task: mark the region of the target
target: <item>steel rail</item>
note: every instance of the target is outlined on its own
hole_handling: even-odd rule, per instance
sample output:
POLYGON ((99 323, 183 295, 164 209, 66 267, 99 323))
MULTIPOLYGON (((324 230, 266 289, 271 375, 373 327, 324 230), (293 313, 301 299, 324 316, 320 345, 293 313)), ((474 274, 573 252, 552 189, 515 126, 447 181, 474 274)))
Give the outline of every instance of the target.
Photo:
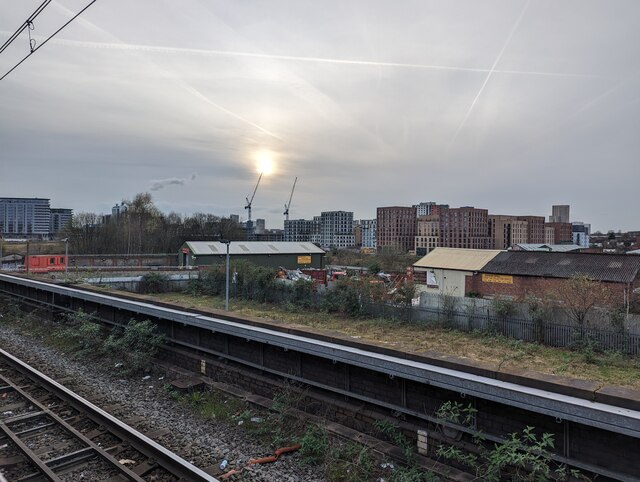
MULTIPOLYGON (((216 478, 196 467, 161 445, 94 405, 57 382, 4 350, 0 349, 0 357, 33 380, 45 387, 78 410, 86 414, 95 422, 105 427, 123 440, 131 443, 134 448, 148 457, 157 461, 159 465, 182 479, 197 482, 220 482, 216 478)), ((108 454, 102 454, 96 445, 87 439, 72 428, 71 432, 90 446, 104 459, 131 480, 144 480, 127 469, 123 472, 121 464, 108 454)), ((65 425, 63 421, 56 415, 45 409, 48 415, 65 425)), ((21 394, 25 394, 19 387, 15 387, 21 394)), ((0 428, 4 428, 1 422, 0 428)))
POLYGON ((129 300, 110 295, 82 290, 9 275, 0 275, 0 280, 101 304, 161 319, 165 319, 283 348, 289 350, 294 350, 334 361, 357 366, 430 385, 520 408, 545 415, 634 437, 640 439, 640 412, 635 410, 526 386, 394 356, 372 352, 362 349, 265 328, 155 305, 146 302, 129 300))

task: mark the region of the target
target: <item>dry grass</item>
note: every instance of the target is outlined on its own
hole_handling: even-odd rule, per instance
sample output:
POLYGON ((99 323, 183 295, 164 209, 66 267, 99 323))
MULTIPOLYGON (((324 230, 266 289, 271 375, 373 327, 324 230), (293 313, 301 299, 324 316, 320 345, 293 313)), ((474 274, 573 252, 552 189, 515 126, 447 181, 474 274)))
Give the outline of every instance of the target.
MULTIPOLYGON (((413 353, 434 352, 480 363, 490 368, 498 370, 526 370, 640 389, 640 359, 616 353, 588 354, 509 339, 505 337, 435 328, 426 328, 388 320, 372 319, 356 319, 319 312, 290 312, 277 305, 262 304, 241 300, 230 300, 230 309, 234 314, 260 318, 275 324, 284 324, 299 328, 311 328, 315 331, 413 353)), ((171 293, 153 296, 176 305, 203 310, 224 310, 224 302, 222 298, 171 293)))
MULTIPOLYGON (((30 242, 29 251, 31 255, 48 254, 64 254, 65 250, 64 242, 45 242, 33 241, 35 242, 30 242)), ((27 243, 13 243, 3 242, 2 251, 3 256, 17 254, 23 256, 25 256, 27 252, 27 243)))

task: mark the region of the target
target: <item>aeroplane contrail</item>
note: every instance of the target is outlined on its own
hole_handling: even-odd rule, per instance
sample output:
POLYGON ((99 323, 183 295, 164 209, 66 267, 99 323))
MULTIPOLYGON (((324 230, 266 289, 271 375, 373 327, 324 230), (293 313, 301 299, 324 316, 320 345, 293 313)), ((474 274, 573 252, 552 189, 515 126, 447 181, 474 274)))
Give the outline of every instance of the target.
POLYGON ((491 68, 488 72, 480 88, 468 109, 461 123, 458 127, 449 146, 449 150, 456 141, 460 133, 466 124, 477 102, 482 94, 492 75, 496 70, 495 68, 501 59, 513 36, 525 14, 530 4, 530 0, 528 0, 511 29, 508 35, 491 68))
MULTIPOLYGON (((411 69, 450 71, 477 73, 523 75, 554 77, 572 77, 583 78, 587 77, 594 78, 599 76, 591 74, 552 72, 543 71, 509 70, 495 69, 495 64, 491 69, 428 64, 362 60, 297 56, 237 51, 158 46, 135 44, 81 41, 62 39, 54 39, 51 41, 63 45, 87 48, 107 49, 141 51, 155 53, 186 54, 209 56, 221 56, 254 58, 303 62, 324 63, 360 66, 385 67, 391 67, 411 69)), ((0 34, 7 35, 10 33, 4 31, 0 34)))

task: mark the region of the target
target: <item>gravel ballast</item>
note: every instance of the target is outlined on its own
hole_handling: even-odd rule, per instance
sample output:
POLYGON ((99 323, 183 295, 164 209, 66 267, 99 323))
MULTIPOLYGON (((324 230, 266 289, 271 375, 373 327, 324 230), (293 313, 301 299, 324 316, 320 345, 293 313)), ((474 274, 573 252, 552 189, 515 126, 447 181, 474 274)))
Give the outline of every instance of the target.
MULTIPOLYGON (((255 436, 245 432, 232 421, 205 420, 190 409, 170 398, 164 388, 169 379, 160 374, 154 374, 149 378, 125 378, 119 375, 112 361, 90 362, 75 360, 31 337, 19 333, 9 325, 0 323, 0 347, 25 361, 131 425, 143 433, 162 431, 163 435, 155 439, 198 467, 205 468, 219 465, 222 460, 228 460, 228 467, 224 471, 218 471, 215 475, 244 466, 249 459, 271 455, 276 447, 268 447, 257 441, 255 436)), ((283 455, 275 464, 255 465, 228 480, 249 481, 325 481, 319 468, 305 464, 298 453, 283 455)))

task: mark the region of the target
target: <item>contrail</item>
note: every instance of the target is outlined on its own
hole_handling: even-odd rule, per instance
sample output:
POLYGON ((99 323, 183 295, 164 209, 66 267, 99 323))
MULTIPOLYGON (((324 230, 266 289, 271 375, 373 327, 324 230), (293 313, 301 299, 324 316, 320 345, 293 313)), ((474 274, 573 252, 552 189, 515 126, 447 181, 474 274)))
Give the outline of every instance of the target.
POLYGON ((185 82, 180 80, 181 86, 186 91, 191 93, 204 101, 210 105, 227 114, 249 125, 270 136, 283 142, 285 142, 283 138, 253 122, 237 114, 214 102, 192 86, 185 82))
MULTIPOLYGON (((477 73, 523 75, 554 77, 594 78, 599 76, 591 74, 583 74, 537 71, 488 69, 428 64, 392 62, 314 57, 296 56, 237 51, 185 48, 118 43, 92 42, 61 39, 54 39, 53 42, 64 45, 88 48, 123 50, 141 51, 155 53, 186 54, 209 56, 220 56, 241 57, 302 62, 324 63, 361 66, 384 67, 429 70, 433 70, 477 73)), ((8 32, 2 31, 1 35, 8 35, 8 32)))
POLYGON ((515 22, 493 64, 479 90, 466 113, 451 142, 449 148, 451 148, 456 141, 460 132, 464 127, 474 108, 494 72, 496 72, 495 68, 501 59, 512 38, 527 10, 531 1, 528 0, 515 22))
MULTIPOLYGON (((159 71, 163 73, 165 77, 170 78, 186 91, 203 100, 210 105, 227 114, 249 125, 270 136, 283 142, 284 139, 270 131, 216 103, 207 97, 183 79, 177 78, 173 75, 145 57, 145 61, 159 71)), ((93 30, 106 35, 119 43, 107 43, 111 48, 126 49, 127 45, 114 36, 95 24, 81 17, 77 21, 93 30)), ((61 41, 56 43, 72 45, 87 46, 83 44, 94 44, 90 42, 81 42, 61 39, 57 39, 61 41)), ((55 6, 69 14, 74 13, 62 5, 54 3, 55 6)), ((98 46, 102 43, 94 43, 98 46)), ((4 34, 4 30, 0 33, 4 34)))

